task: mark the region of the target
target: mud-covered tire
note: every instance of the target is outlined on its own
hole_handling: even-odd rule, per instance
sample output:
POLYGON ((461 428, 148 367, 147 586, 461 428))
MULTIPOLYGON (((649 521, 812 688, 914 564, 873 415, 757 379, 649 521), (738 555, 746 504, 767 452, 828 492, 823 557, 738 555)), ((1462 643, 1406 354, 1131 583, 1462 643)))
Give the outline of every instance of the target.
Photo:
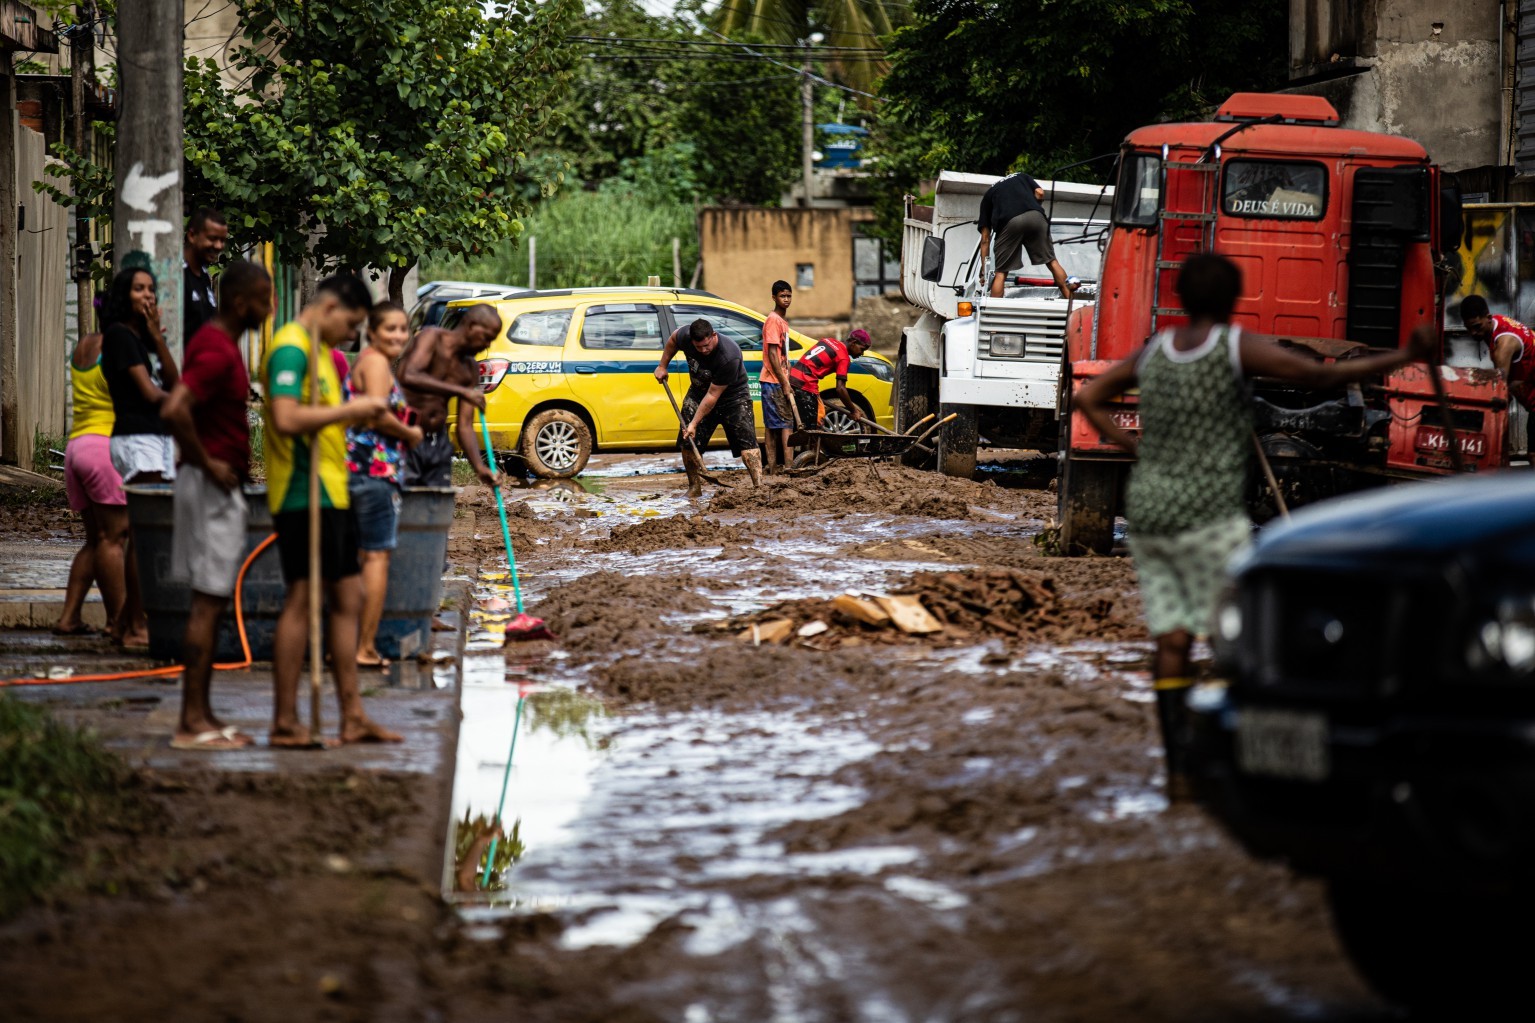
POLYGON ((566 409, 547 409, 530 418, 523 429, 518 450, 531 472, 541 478, 570 478, 580 473, 588 462, 593 448, 593 438, 590 428, 580 416, 566 409))
POLYGON ((944 475, 959 478, 972 478, 976 469, 979 438, 978 413, 974 405, 944 404, 939 407, 940 420, 952 414, 956 417, 938 430, 936 447, 937 467, 944 475))
POLYGON ((1358 971, 1383 998, 1426 1018, 1515 1018, 1508 1012, 1528 1005, 1524 970, 1532 942, 1523 934, 1531 904, 1528 898, 1477 893, 1414 890, 1405 885, 1358 877, 1334 877, 1328 881, 1328 897, 1338 938, 1358 971))
MULTIPOLYGON (((896 429, 901 432, 909 432, 912 426, 934 412, 937 406, 937 372, 931 368, 911 365, 907 359, 906 346, 903 341, 896 364, 896 429)), ((904 463, 915 468, 930 468, 933 457, 913 451, 902 458, 904 463)))
POLYGON ((1118 462, 1085 460, 1070 457, 1069 452, 1062 463, 1058 480, 1058 511, 1061 553, 1070 556, 1085 554, 1107 555, 1113 550, 1114 524, 1118 506, 1120 483, 1124 467, 1118 462))
POLYGON ((827 400, 823 398, 824 414, 820 427, 822 431, 837 433, 855 434, 869 431, 855 419, 839 400, 827 400))

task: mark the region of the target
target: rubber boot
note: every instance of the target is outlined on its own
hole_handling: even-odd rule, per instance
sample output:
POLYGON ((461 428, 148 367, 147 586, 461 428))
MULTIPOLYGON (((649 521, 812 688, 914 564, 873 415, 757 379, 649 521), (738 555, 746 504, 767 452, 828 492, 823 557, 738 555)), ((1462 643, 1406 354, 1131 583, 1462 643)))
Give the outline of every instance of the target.
POLYGON ((742 452, 741 456, 752 482, 754 488, 762 486, 762 469, 761 452, 755 449, 742 452))
POLYGON ((1167 795, 1170 803, 1191 803, 1193 796, 1192 783, 1188 768, 1188 746, 1190 738, 1190 723, 1187 702, 1188 691, 1192 683, 1189 678, 1163 678, 1154 680, 1158 716, 1164 744, 1167 779, 1167 795))
POLYGON ((691 447, 685 447, 682 453, 684 466, 688 481, 687 498, 699 498, 702 494, 702 483, 703 465, 700 457, 695 453, 691 447))

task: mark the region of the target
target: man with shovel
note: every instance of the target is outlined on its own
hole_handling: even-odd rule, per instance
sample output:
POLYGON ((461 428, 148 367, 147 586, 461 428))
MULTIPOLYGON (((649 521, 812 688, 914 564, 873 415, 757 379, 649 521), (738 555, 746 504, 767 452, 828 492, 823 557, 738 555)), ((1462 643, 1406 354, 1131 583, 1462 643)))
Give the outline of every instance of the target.
POLYGON ((742 459, 755 487, 761 484, 761 454, 758 448, 749 384, 741 349, 734 341, 719 336, 708 320, 700 318, 674 332, 666 341, 654 375, 669 392, 669 364, 680 349, 686 357, 691 383, 678 414, 681 427, 678 440, 689 482, 688 497, 700 497, 704 475, 701 453, 717 427, 723 427, 733 455, 742 459))

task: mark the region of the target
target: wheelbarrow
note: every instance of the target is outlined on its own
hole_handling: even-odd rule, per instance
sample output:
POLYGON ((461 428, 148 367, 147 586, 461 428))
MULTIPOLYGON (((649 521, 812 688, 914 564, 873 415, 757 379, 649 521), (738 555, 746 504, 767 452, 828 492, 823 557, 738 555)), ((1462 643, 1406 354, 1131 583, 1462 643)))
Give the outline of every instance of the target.
POLYGON ((934 453, 925 443, 939 429, 958 416, 954 413, 936 422, 930 422, 936 418, 932 413, 903 433, 892 432, 865 419, 878 433, 846 433, 817 430, 799 430, 790 435, 790 444, 806 448, 793 460, 793 470, 817 469, 825 462, 845 458, 894 458, 913 452, 926 456, 934 453))

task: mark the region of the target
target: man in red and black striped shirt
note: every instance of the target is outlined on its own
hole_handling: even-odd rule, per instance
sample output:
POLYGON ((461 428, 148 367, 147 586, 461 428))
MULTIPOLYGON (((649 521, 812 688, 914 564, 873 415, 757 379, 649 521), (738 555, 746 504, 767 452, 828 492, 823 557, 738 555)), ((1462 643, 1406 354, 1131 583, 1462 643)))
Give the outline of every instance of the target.
POLYGON ((825 412, 819 398, 820 381, 826 376, 835 373, 837 396, 854 420, 862 421, 866 418, 851 398, 846 386, 851 361, 862 356, 872 344, 867 331, 859 329, 851 332, 846 342, 831 338, 824 338, 808 350, 790 369, 790 381, 802 423, 809 429, 818 426, 825 412))

